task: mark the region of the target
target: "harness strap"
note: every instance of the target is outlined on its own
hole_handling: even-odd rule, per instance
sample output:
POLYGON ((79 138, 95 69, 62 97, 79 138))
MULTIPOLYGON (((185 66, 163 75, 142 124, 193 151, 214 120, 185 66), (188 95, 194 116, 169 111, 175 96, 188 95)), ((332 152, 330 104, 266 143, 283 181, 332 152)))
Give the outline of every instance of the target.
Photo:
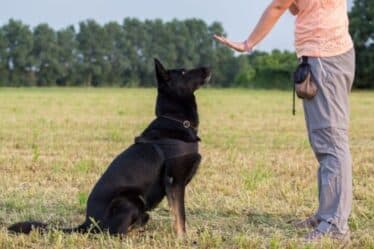
POLYGON ((165 138, 165 139, 154 140, 150 140, 143 137, 136 137, 135 139, 135 143, 139 144, 143 143, 144 144, 149 144, 153 145, 156 150, 161 157, 165 160, 176 158, 187 155, 198 153, 198 142, 188 143, 180 140, 174 139, 165 138))
MULTIPOLYGON (((165 155, 163 151, 157 144, 151 143, 150 143, 154 148, 159 155, 162 159, 162 161, 165 161, 166 159, 165 155)), ((143 142, 136 142, 139 143, 145 143, 143 142)))

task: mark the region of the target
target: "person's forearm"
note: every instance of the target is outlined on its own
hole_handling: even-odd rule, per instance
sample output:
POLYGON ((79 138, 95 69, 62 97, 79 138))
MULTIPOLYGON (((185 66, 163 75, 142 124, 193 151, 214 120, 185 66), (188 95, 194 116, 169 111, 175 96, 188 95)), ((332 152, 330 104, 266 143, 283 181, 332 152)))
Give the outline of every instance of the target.
POLYGON ((247 46, 252 48, 260 42, 270 31, 283 13, 289 8, 293 1, 289 1, 285 0, 287 1, 275 1, 266 9, 261 18, 257 24, 255 28, 246 41, 247 42, 247 46), (280 2, 282 3, 277 3, 280 2))

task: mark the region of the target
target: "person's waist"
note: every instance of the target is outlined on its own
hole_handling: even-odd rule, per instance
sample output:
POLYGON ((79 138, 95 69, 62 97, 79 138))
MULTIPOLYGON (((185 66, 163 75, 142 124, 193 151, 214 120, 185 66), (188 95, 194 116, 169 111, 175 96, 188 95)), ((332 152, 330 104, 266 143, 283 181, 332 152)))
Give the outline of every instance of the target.
POLYGON ((300 45, 296 45, 295 47, 297 56, 299 57, 305 55, 303 56, 322 57, 327 57, 334 56, 345 53, 346 52, 353 48, 353 44, 352 40, 349 40, 342 44, 337 45, 333 43, 329 44, 324 44, 324 46, 317 45, 305 43, 300 45))
POLYGON ((352 39, 347 29, 342 29, 338 31, 336 30, 320 30, 316 32, 312 30, 309 31, 307 30, 295 32, 295 46, 296 50, 315 50, 328 52, 333 54, 339 52, 350 49, 353 45, 352 39))

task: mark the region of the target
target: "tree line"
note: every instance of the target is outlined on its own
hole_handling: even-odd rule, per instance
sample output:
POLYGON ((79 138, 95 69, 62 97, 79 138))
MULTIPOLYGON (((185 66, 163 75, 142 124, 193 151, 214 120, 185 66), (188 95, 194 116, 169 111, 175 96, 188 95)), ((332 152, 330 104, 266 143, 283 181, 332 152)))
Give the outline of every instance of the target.
MULTIPOLYGON (((87 20, 79 23, 78 30, 73 25, 56 31, 47 24, 41 24, 31 29, 28 25, 12 19, 0 28, 0 86, 140 86, 145 87, 154 85, 154 73, 153 58, 158 58, 170 67, 182 67, 189 68, 201 65, 210 65, 214 71, 212 82, 213 86, 225 87, 234 86, 254 88, 290 88, 292 71, 296 68, 296 55, 292 52, 275 50, 269 53, 263 52, 256 52, 249 55, 235 55, 233 51, 219 44, 212 39, 213 33, 225 34, 222 24, 215 22, 209 25, 200 19, 175 20, 164 22, 158 19, 141 21, 134 18, 125 18, 122 23, 110 22, 102 25, 93 20, 87 20)), ((374 64, 374 41, 373 13, 369 12, 364 4, 374 0, 357 0, 350 14, 351 22, 351 31, 357 47, 357 64, 356 87, 374 88, 373 70, 374 64)))
POLYGON ((294 53, 288 52, 283 52, 276 50, 271 53, 257 52, 249 56, 235 56, 234 52, 211 39, 214 33, 225 34, 222 25, 217 22, 207 25, 204 21, 196 19, 174 20, 167 22, 160 20, 150 20, 142 21, 132 18, 125 18, 122 24, 113 21, 101 26, 95 20, 80 21, 78 31, 72 26, 56 31, 47 24, 41 24, 32 29, 20 21, 12 19, 6 24, 0 28, 0 85, 9 86, 149 86, 154 84, 154 73, 153 58, 158 57, 169 67, 184 67, 189 68, 201 65, 210 65, 214 71, 213 83, 217 86, 270 87, 277 87, 286 88, 290 83, 290 74, 296 62, 294 53))

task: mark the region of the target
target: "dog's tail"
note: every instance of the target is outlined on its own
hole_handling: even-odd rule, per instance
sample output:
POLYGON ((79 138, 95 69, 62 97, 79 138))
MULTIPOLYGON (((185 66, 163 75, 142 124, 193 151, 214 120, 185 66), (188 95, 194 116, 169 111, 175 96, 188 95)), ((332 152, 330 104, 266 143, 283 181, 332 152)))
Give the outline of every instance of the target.
POLYGON ((22 233, 24 234, 28 234, 35 230, 41 233, 45 233, 52 230, 56 230, 61 231, 65 233, 75 233, 73 232, 82 233, 87 233, 89 229, 89 224, 85 223, 74 228, 69 228, 55 229, 49 228, 48 224, 36 221, 24 221, 26 222, 22 222, 16 223, 8 227, 8 231, 12 233, 16 233, 18 234, 22 233))

